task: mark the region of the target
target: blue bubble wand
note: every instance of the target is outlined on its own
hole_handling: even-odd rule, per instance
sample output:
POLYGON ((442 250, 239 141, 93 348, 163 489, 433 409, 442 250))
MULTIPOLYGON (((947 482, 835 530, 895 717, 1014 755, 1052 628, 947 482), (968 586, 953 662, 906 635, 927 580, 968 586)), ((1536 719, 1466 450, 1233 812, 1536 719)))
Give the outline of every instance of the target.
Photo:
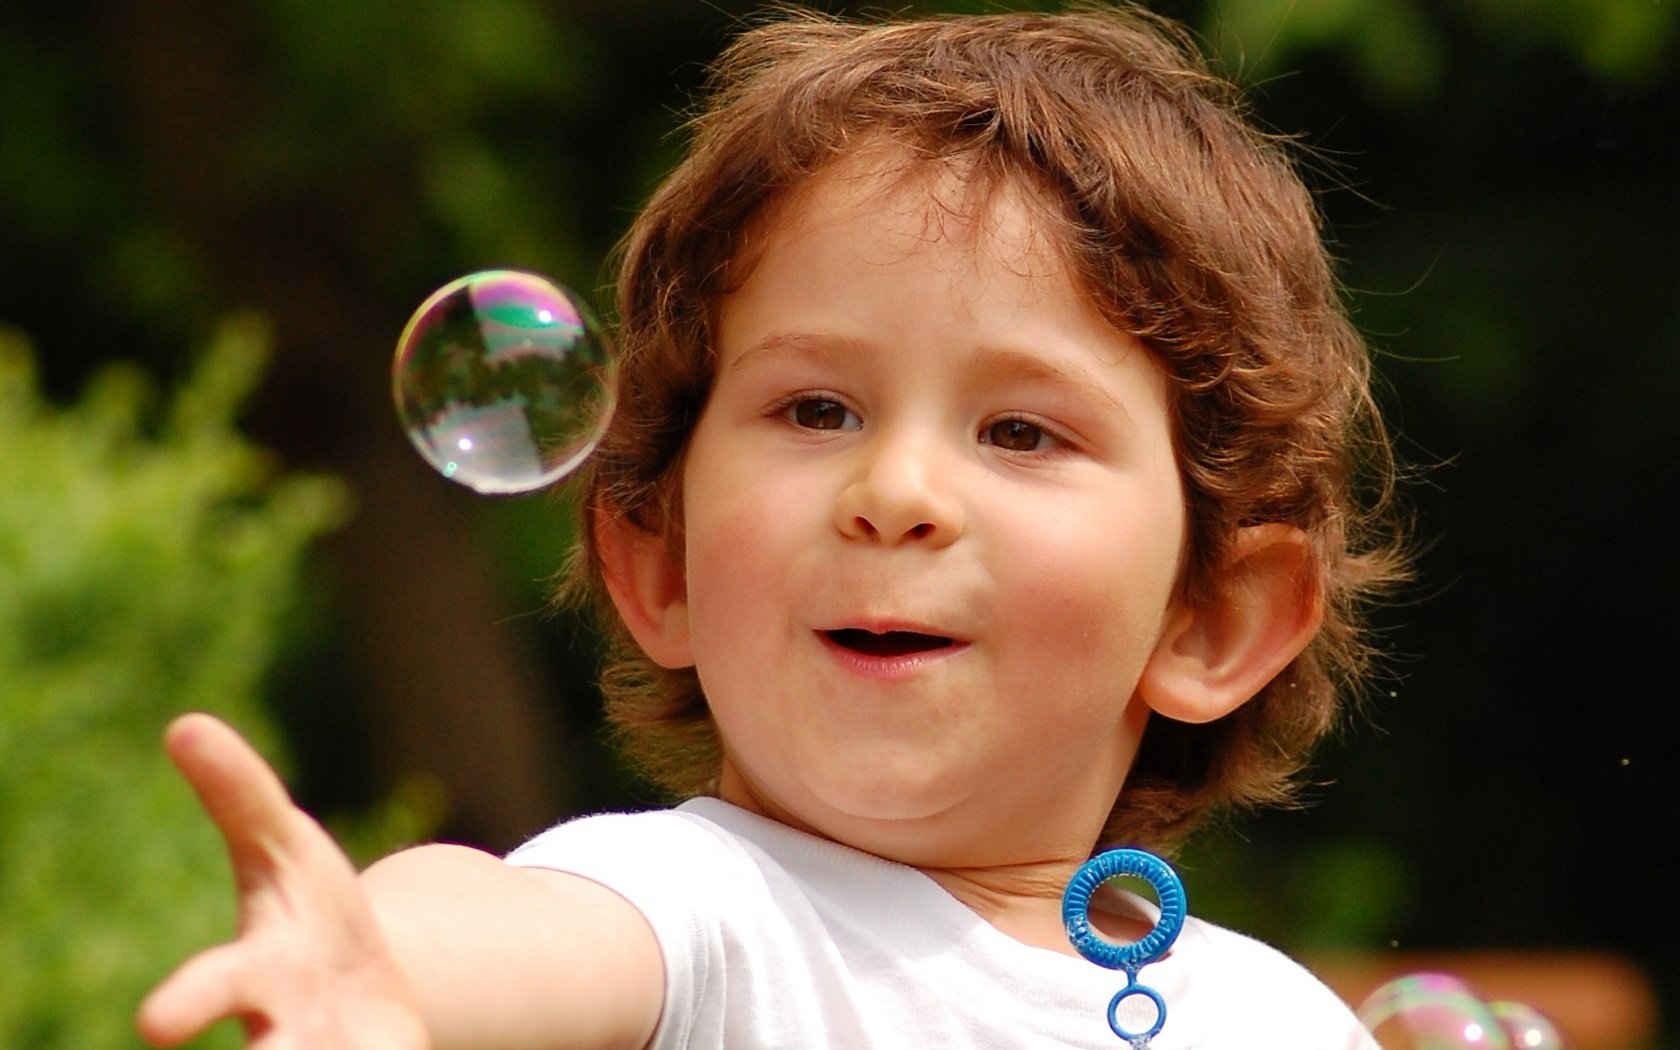
POLYGON ((1181 932, 1187 912, 1186 895, 1181 881, 1168 862, 1144 850, 1118 849, 1104 852, 1078 868, 1064 893, 1062 909, 1064 925, 1074 947, 1085 959, 1109 969, 1122 970, 1128 981, 1111 999, 1106 1012, 1110 1030, 1136 1050, 1145 1050, 1166 1023, 1167 1009, 1161 993, 1137 980, 1140 969, 1164 957, 1181 932), (1090 925, 1089 912, 1092 895, 1102 883, 1117 877, 1138 877, 1152 885, 1160 905, 1160 917, 1150 932, 1133 944, 1119 945, 1100 937, 1090 925), (1147 999, 1154 1005, 1154 1023, 1142 1030, 1128 1029, 1118 1016, 1123 1003, 1135 998, 1147 999))

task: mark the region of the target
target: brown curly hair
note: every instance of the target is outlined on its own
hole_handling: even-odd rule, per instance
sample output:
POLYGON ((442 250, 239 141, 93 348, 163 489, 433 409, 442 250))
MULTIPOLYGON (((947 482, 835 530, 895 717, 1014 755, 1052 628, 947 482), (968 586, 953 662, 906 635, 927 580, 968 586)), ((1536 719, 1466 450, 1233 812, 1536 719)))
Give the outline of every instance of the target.
MULTIPOLYGON (((1403 549, 1390 511, 1396 464, 1370 392, 1369 353, 1348 318, 1321 238, 1318 213, 1282 142, 1250 127, 1234 88, 1210 73, 1181 29, 1144 11, 1085 8, 1059 14, 1003 14, 862 24, 791 9, 740 36, 714 66, 686 159, 659 187, 621 245, 618 287, 619 386, 617 415, 581 482, 587 515, 618 515, 681 550, 681 459, 713 382, 713 318, 755 243, 754 221, 815 173, 863 141, 887 141, 913 160, 957 162, 975 178, 1030 189, 1083 290, 1116 327, 1141 339, 1167 373, 1190 532, 1180 587, 1191 602, 1208 593, 1231 539, 1242 526, 1279 521, 1305 530, 1316 552, 1323 627, 1307 649, 1251 701, 1214 723, 1191 725, 1153 717, 1102 838, 1170 850, 1210 811, 1286 801, 1313 745, 1335 724, 1339 698, 1365 678, 1371 653, 1360 612, 1367 598, 1404 575, 1403 549)), ((681 796, 715 790, 720 746, 696 674, 653 665, 615 619, 587 528, 561 595, 596 605, 610 636, 602 680, 609 718, 629 756, 656 783, 681 796)))

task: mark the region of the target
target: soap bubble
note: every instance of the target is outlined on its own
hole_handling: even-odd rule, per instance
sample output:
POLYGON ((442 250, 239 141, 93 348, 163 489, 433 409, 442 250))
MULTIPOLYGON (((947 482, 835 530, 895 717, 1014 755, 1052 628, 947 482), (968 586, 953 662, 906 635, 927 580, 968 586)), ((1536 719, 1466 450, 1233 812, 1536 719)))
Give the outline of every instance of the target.
POLYGON ((401 422, 420 455, 445 477, 485 494, 523 493, 551 485, 578 468, 600 439, 614 405, 611 347, 584 302, 539 275, 496 269, 462 277, 433 293, 414 314, 399 340, 393 366, 393 393, 401 422))
POLYGON ((1512 1044, 1500 1020, 1489 1007, 1460 980, 1445 974, 1421 973, 1394 979, 1375 990, 1360 1007, 1358 1016, 1385 1050, 1512 1050, 1512 1044))
POLYGON ((1556 1026, 1537 1010, 1525 1004, 1506 1001, 1489 1002, 1489 1009, 1501 1023, 1514 1050, 1564 1050, 1565 1044, 1556 1026))

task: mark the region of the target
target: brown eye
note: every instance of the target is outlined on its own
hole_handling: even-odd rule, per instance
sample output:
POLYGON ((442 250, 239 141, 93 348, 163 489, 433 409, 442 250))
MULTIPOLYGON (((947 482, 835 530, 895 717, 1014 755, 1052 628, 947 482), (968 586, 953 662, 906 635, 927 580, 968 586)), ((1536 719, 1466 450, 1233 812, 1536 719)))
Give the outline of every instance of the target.
POLYGON ((850 414, 844 405, 836 401, 818 398, 812 398, 797 402, 792 409, 793 418, 798 426, 811 429, 830 430, 837 430, 845 428, 850 414))
POLYGON ((985 430, 985 442, 1007 450, 1027 452, 1041 450, 1047 437, 1041 427, 1024 420, 1010 419, 994 423, 985 430))

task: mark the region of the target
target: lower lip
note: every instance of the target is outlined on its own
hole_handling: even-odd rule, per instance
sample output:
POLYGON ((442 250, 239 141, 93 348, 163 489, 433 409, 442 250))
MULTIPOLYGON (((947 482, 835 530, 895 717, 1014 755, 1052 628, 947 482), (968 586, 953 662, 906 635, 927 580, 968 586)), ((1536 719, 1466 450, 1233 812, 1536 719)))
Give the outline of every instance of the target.
POLYGON ((863 677, 886 680, 910 677, 926 668, 953 658, 967 651, 969 643, 957 642, 938 648, 893 655, 879 655, 865 653, 844 647, 819 631, 817 636, 825 648, 846 670, 863 677))

